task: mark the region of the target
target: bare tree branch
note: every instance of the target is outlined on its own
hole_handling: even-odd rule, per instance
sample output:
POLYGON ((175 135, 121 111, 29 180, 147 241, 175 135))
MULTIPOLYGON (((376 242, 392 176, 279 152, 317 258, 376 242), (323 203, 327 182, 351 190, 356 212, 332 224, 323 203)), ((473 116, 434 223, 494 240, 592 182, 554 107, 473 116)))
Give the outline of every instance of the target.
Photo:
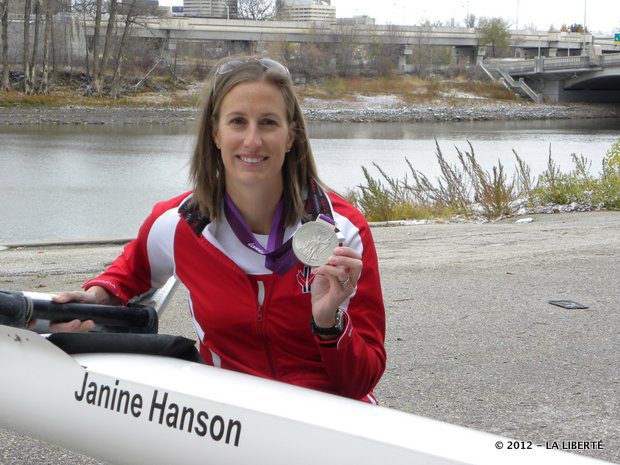
POLYGON ((275 15, 275 0, 238 0, 237 4, 238 6, 238 16, 240 19, 261 20, 272 19, 275 15))

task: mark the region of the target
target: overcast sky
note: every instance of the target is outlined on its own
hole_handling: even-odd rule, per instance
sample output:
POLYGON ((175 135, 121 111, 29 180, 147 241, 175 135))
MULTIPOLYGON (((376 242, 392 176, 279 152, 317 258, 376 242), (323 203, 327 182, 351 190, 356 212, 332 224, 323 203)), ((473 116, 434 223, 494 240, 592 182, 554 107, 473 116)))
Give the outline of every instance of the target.
POLYGON ((455 21, 462 24, 468 12, 477 16, 502 17, 514 27, 518 24, 519 28, 532 24, 542 30, 548 30, 552 24, 557 30, 564 24, 583 23, 585 14, 585 23, 590 31, 610 33, 620 31, 620 0, 331 0, 331 4, 336 6, 337 17, 346 17, 364 14, 376 18, 378 25, 387 23, 415 25, 426 19, 433 21, 448 21, 454 17, 455 21))

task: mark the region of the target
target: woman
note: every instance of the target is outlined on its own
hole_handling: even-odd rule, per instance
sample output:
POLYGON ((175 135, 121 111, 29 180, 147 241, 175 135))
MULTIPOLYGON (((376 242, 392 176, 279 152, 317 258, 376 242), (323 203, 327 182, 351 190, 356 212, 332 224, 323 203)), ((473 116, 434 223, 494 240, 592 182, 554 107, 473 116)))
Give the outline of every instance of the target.
MULTIPOLYGON (((271 59, 250 57, 222 61, 212 74, 191 165, 192 191, 156 205, 135 238, 105 272, 84 284, 85 292, 61 293, 56 302, 75 300, 96 303, 119 304, 162 284, 173 274, 189 289, 190 309, 200 341, 200 353, 208 364, 336 394, 372 402, 372 392, 385 368, 384 332, 385 320, 375 247, 367 224, 360 212, 321 184, 317 174, 302 113, 294 93, 288 69, 271 59), (335 248, 326 263, 312 268, 299 262, 292 251, 291 238, 301 225, 318 218, 334 225, 344 237, 343 245, 335 248)), ((92 322, 70 322, 64 329, 77 330, 90 329, 92 322)))

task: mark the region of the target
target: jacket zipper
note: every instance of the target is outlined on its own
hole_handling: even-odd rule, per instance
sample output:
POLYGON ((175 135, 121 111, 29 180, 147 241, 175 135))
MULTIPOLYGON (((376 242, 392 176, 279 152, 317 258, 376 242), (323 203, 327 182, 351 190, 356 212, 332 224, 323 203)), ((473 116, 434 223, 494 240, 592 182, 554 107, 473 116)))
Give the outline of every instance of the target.
POLYGON ((266 295, 265 282, 260 280, 257 281, 258 289, 258 299, 257 322, 258 335, 262 339, 272 378, 276 380, 276 372, 272 355, 269 343, 263 332, 264 312, 264 304, 266 295))

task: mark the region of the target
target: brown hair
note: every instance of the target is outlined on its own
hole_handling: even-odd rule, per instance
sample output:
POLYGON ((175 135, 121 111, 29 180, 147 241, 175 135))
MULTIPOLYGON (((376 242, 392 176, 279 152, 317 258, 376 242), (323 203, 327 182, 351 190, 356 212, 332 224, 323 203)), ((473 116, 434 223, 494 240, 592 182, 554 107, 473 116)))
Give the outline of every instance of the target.
POLYGON ((202 109, 198 130, 197 139, 190 166, 190 179, 193 189, 193 203, 198 206, 202 214, 211 221, 220 218, 225 189, 225 173, 220 151, 217 147, 212 135, 217 123, 222 102, 224 98, 232 88, 242 83, 261 81, 269 82, 279 88, 283 95, 289 127, 295 136, 291 149, 286 155, 282 170, 284 193, 284 209, 283 216, 285 226, 290 226, 300 218, 305 218, 303 195, 309 179, 313 179, 323 186, 319 179, 307 132, 306 124, 297 98, 294 92, 290 75, 270 69, 259 61, 261 57, 240 57, 241 64, 225 74, 217 74, 220 66, 231 61, 231 57, 216 63, 206 84, 208 90, 202 109))

